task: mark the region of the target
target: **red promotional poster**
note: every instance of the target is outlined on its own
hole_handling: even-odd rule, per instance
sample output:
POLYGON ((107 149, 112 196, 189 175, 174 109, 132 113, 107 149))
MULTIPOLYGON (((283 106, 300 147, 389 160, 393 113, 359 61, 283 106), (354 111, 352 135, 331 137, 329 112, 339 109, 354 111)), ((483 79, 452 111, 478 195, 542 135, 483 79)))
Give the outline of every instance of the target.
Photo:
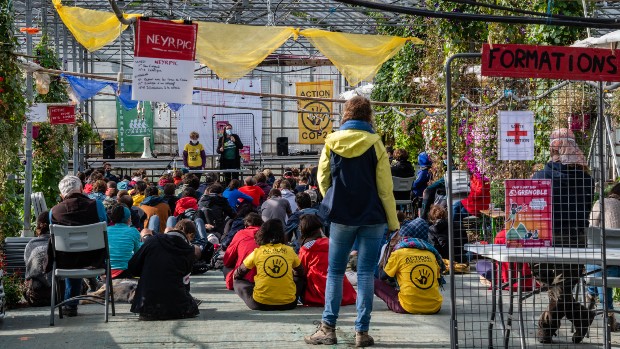
POLYGON ((494 44, 491 49, 490 44, 483 44, 482 56, 481 75, 488 76, 526 78, 539 78, 597 81, 620 81, 619 63, 618 56, 612 50, 606 49, 551 46, 543 46, 508 44, 494 44))
POLYGON ((197 29, 197 23, 190 24, 178 23, 162 20, 138 18, 136 25, 134 55, 138 57, 144 57, 168 59, 193 61, 195 60, 197 29))
POLYGON ((244 146, 243 149, 240 150, 240 155, 243 163, 245 164, 249 163, 251 158, 250 155, 250 146, 244 146))
POLYGON ((218 139, 224 136, 226 126, 229 124, 228 121, 217 121, 216 124, 217 135, 217 139, 218 139))
POLYGON ((74 124, 76 120, 75 115, 75 105, 57 105, 53 106, 49 105, 47 109, 49 120, 51 124, 74 124))
POLYGON ((548 247, 552 245, 552 185, 551 180, 523 179, 505 180, 505 208, 506 216, 505 223, 507 247, 548 247))

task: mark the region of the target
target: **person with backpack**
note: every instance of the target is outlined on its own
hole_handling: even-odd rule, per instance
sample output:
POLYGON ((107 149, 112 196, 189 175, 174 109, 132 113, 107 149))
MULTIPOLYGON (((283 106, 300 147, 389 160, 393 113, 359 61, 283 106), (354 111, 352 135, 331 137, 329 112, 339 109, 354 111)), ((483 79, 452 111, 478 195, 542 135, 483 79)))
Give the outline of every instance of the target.
POLYGON ((176 217, 183 213, 187 210, 191 209, 195 211, 198 209, 198 202, 195 196, 196 192, 194 188, 190 187, 186 187, 183 191, 180 199, 178 199, 175 205, 175 209, 173 215, 176 217))
POLYGON ((287 241, 292 241, 294 249, 298 253, 301 247, 298 240, 300 239, 301 233, 300 224, 302 216, 307 215, 312 215, 317 217, 323 226, 323 231, 325 231, 327 227, 327 223, 319 211, 319 210, 311 207, 312 203, 310 196, 305 191, 297 194, 295 199, 298 206, 299 210, 290 215, 286 223, 285 232, 287 241))
MULTIPOLYGON (((226 284, 226 288, 230 290, 234 290, 233 283, 233 277, 234 271, 242 264, 244 259, 258 247, 255 240, 255 236, 263 223, 263 221, 258 213, 252 212, 243 219, 245 228, 238 231, 233 238, 224 255, 223 260, 223 266, 222 270, 225 277, 226 284)), ((256 269, 254 268, 244 276, 244 279, 252 283, 254 282, 254 277, 256 274, 256 269)))
POLYGON ((204 195, 203 194, 198 202, 199 217, 203 218, 206 223, 211 225, 214 227, 209 232, 214 234, 221 240, 224 233, 225 225, 227 219, 231 219, 235 217, 235 212, 231 207, 227 199, 222 196, 224 189, 221 185, 216 183, 208 187, 204 195))

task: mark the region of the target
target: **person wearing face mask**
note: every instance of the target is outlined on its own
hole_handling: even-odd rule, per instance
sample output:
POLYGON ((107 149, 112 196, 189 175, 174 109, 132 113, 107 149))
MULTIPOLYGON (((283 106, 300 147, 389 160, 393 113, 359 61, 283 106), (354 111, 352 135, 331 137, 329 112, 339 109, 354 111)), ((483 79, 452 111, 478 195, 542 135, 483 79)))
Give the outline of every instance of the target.
MULTIPOLYGON (((203 170, 205 166, 206 160, 206 154, 203 145, 198 142, 199 134, 193 130, 190 134, 190 142, 185 145, 183 153, 184 166, 192 170, 203 170)), ((201 173, 196 173, 196 174, 200 180, 201 173)))
MULTIPOLYGON (((233 133, 232 126, 233 125, 227 124, 225 128, 225 134, 218 139, 217 151, 220 156, 220 169, 239 169, 241 157, 239 151, 244 147, 238 135, 233 133)), ((239 173, 227 173, 224 175, 225 179, 225 183, 227 183, 232 179, 239 179, 239 173)))

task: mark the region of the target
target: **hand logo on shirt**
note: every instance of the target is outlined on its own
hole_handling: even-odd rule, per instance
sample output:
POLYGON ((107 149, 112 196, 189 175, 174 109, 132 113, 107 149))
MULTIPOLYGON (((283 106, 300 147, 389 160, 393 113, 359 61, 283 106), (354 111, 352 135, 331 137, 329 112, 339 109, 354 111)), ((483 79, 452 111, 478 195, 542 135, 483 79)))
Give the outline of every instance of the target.
POLYGON ((280 278, 284 276, 288 271, 288 264, 286 260, 282 256, 276 255, 272 255, 266 259, 263 265, 264 266, 264 270, 267 275, 272 278, 280 278))
POLYGON ((435 277, 433 269, 429 266, 425 264, 419 264, 412 269, 410 273, 410 279, 413 284, 419 289, 426 290, 430 288, 434 285, 435 277))

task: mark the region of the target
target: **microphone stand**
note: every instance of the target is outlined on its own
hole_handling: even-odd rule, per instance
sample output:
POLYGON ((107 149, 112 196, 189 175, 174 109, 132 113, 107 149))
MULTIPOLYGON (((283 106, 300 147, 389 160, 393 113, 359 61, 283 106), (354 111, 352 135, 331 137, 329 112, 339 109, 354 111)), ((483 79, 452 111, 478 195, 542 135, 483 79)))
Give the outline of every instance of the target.
POLYGON ((262 169, 262 161, 263 163, 262 151, 261 146, 258 141, 256 137, 257 136, 254 136, 255 144, 255 146, 257 146, 259 157, 259 169, 263 170, 262 169))

